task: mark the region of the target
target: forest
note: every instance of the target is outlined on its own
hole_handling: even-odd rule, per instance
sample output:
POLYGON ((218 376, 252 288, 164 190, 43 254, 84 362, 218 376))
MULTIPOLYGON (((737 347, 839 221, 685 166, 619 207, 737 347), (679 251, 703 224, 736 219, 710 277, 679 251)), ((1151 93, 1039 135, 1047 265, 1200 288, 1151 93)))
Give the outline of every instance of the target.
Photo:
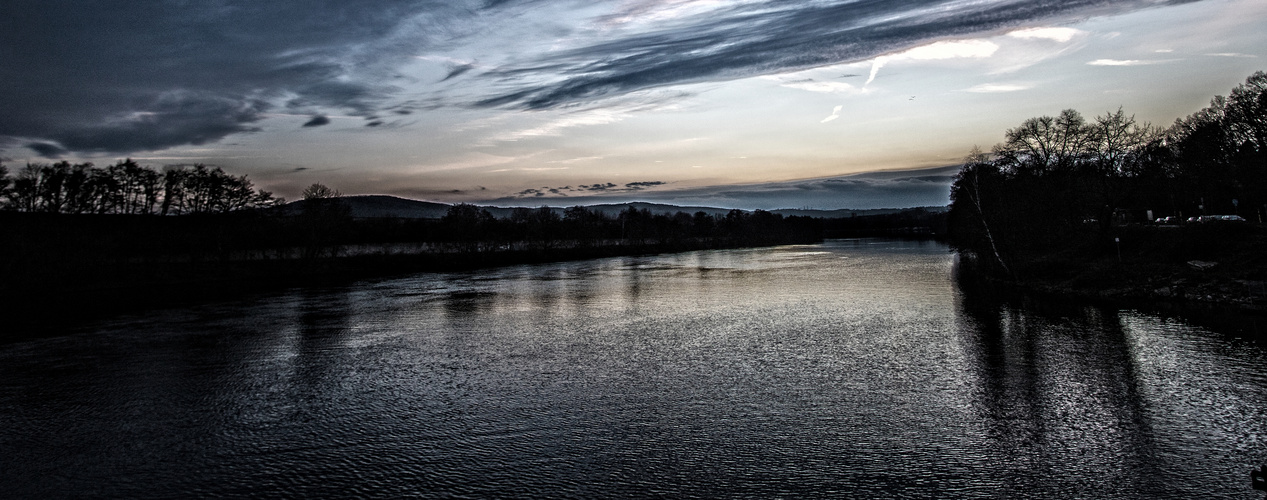
POLYGON ((1183 282, 1186 262, 1224 262, 1220 269, 1229 279, 1264 280, 1262 220, 1267 213, 1267 75, 1260 70, 1225 96, 1215 96, 1210 105, 1163 128, 1141 123, 1120 109, 1089 119, 1069 108, 1056 115, 1031 118, 1004 133, 1005 139, 987 152, 973 147, 952 186, 947 240, 985 274, 1008 280, 1083 280, 1083 286, 1106 286, 1107 275, 1139 282, 1134 285, 1170 289, 1167 279, 1183 282), (1223 214, 1228 221, 1209 222, 1210 217, 1189 223, 1190 218, 1223 214), (1100 272, 1099 281, 1087 275, 1100 272))

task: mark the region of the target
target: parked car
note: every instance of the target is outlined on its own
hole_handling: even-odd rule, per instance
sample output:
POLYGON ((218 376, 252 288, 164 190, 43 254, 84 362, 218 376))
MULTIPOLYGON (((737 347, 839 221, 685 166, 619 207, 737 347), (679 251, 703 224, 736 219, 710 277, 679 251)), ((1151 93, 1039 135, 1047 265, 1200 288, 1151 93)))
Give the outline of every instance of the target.
POLYGON ((1169 225, 1174 224, 1178 224, 1182 222, 1181 218, 1174 216, 1168 216, 1166 217, 1157 218, 1155 221, 1156 224, 1165 224, 1169 225))
POLYGON ((1243 217, 1236 215, 1205 215, 1207 216, 1192 217, 1188 219, 1189 223, 1242 223, 1247 222, 1243 217))

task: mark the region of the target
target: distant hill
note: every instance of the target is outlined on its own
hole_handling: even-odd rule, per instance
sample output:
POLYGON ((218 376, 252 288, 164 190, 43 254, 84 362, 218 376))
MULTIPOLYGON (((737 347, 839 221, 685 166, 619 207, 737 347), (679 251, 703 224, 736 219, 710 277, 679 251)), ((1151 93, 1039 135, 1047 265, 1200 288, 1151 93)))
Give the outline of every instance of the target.
POLYGON ((944 212, 948 211, 948 207, 944 206, 926 206, 924 207, 900 208, 866 209, 857 210, 851 209, 819 210, 815 209, 782 209, 770 210, 770 212, 780 214, 786 216, 804 216, 822 218, 843 218, 892 214, 912 210, 922 209, 928 212, 944 212))
POLYGON ((621 212, 629 208, 640 210, 646 209, 654 214, 674 214, 678 212, 683 212, 691 214, 701 211, 714 216, 718 215, 723 216, 730 211, 730 209, 711 207, 689 206, 681 206, 643 202, 630 202, 632 203, 612 204, 604 204, 587 206, 590 210, 602 213, 609 216, 615 217, 621 212))
MULTIPOLYGON (((357 195, 342 197, 341 200, 351 208, 351 215, 355 218, 392 218, 427 219, 443 217, 451 205, 447 204, 414 200, 386 195, 357 195)), ((679 212, 691 214, 701 211, 714 216, 723 216, 732 210, 725 208, 694 206, 681 206, 642 202, 590 205, 588 209, 612 217, 629 208, 640 210, 646 209, 654 214, 673 214, 679 212)), ((781 209, 769 211, 784 216, 801 216, 825 218, 846 218, 860 216, 881 215, 902 212, 911 208, 839 210, 781 209)), ((283 215, 297 215, 303 212, 304 200, 299 200, 275 209, 283 215)), ((506 218, 510 216, 514 207, 482 206, 495 217, 506 218)), ((944 212, 948 207, 917 207, 932 212, 944 212)), ((565 208, 553 207, 561 215, 565 208)))

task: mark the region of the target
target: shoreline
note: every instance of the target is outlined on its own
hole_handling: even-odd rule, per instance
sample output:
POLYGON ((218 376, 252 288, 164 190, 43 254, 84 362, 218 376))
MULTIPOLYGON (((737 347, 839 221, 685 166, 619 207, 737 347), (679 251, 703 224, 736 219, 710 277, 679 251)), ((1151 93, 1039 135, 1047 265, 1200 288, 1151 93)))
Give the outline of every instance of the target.
MULTIPOLYGON (((1177 317, 1250 338, 1261 344, 1267 344, 1267 288, 1259 288, 1262 282, 1253 282, 1249 290, 1243 289, 1243 279, 1210 270, 1201 271, 1178 265, 1144 264, 1132 266, 1110 261, 1082 262, 1076 272, 1029 274, 1020 279, 993 276, 988 272, 978 268, 973 261, 976 257, 959 252, 956 277, 961 286, 980 290, 1012 300, 1035 298, 1046 300, 1069 300, 1122 310, 1128 309, 1169 317, 1177 317)), ((1070 270, 1078 263, 1064 262, 1070 270)))
POLYGON ((28 289, 0 294, 0 312, 11 318, 9 331, 0 336, 0 344, 60 335, 84 323, 164 307, 176 307, 218 300, 227 300, 299 287, 338 286, 362 280, 422 273, 462 272, 501 267, 725 249, 756 248, 784 245, 820 243, 822 239, 787 238, 762 241, 710 240, 645 243, 622 242, 608 245, 460 252, 370 253, 343 256, 261 260, 123 263, 88 279, 71 283, 43 283, 28 289))

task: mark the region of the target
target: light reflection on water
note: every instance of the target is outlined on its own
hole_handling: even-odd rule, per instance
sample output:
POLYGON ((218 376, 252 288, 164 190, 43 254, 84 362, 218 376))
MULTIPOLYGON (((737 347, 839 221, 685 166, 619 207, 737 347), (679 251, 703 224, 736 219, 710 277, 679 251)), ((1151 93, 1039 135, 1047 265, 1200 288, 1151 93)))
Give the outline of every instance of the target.
POLYGON ((1253 343, 1146 314, 1064 304, 1007 305, 959 290, 952 278, 953 257, 939 244, 877 240, 840 240, 817 245, 621 258, 392 279, 121 318, 66 336, 0 347, 0 489, 21 496, 175 497, 228 495, 489 497, 812 496, 927 498, 1259 498, 1249 487, 1248 472, 1267 457, 1267 355, 1253 343))

